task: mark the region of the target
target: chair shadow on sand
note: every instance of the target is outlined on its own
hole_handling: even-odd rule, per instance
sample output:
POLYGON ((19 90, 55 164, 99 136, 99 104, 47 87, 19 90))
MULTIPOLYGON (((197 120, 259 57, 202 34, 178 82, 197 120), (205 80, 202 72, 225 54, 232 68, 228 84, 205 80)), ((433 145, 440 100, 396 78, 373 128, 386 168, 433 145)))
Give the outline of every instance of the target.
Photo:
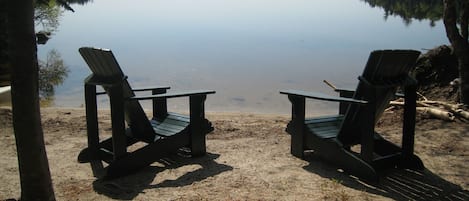
POLYGON ((445 200, 458 201, 469 200, 469 192, 458 185, 446 180, 426 169, 422 171, 416 171, 404 169, 391 169, 382 176, 381 175, 379 183, 369 183, 362 181, 355 177, 349 175, 349 174, 338 171, 330 171, 338 168, 333 168, 333 165, 327 164, 321 161, 318 157, 311 153, 306 156, 307 161, 311 161, 308 165, 303 167, 306 170, 322 177, 337 180, 343 185, 354 189, 367 192, 397 200, 445 200))
MULTIPOLYGON (((109 197, 113 199, 132 200, 146 189, 173 187, 180 187, 190 185, 197 181, 201 181, 207 178, 220 174, 224 172, 233 170, 233 167, 223 164, 218 163, 214 160, 220 156, 219 154, 207 153, 205 156, 193 158, 188 157, 178 154, 173 155, 167 158, 158 161, 156 161, 163 165, 159 166, 152 165, 142 169, 135 173, 121 178, 110 180, 97 179, 93 183, 93 187, 96 192, 109 197), (199 165, 202 167, 187 173, 174 180, 165 180, 159 183, 152 184, 160 172, 171 169, 176 169, 188 165, 199 165)), ((99 171, 100 166, 102 169, 102 163, 92 163, 93 169, 99 171)), ((94 174, 98 175, 101 173, 95 171, 94 174)))

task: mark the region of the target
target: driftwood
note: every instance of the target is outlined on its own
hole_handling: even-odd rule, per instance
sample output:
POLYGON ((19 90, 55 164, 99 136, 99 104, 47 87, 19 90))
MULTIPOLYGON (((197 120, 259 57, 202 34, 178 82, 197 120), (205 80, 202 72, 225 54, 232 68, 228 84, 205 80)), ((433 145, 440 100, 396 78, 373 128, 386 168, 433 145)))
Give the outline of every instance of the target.
POLYGON ((469 112, 467 111, 465 111, 461 109, 457 110, 456 109, 455 114, 456 114, 466 119, 469 119, 469 112))
MULTIPOLYGON (((469 111, 465 111, 462 104, 455 104, 442 101, 435 101, 429 100, 421 93, 417 92, 417 96, 418 95, 422 101, 417 101, 417 105, 416 110, 429 115, 436 118, 449 121, 454 121, 456 116, 469 120, 469 111)), ((401 98, 390 102, 390 107, 385 110, 386 111, 392 110, 397 106, 404 106, 404 100, 401 98)), ((323 82, 336 91, 337 87, 333 84, 327 80, 323 80, 323 82)))
POLYGON ((440 106, 444 107, 444 108, 449 110, 454 111, 461 109, 462 109, 463 104, 462 106, 462 104, 454 104, 441 101, 434 101, 424 100, 426 101, 422 101, 420 102, 425 103, 427 104, 440 106))
POLYGON ((439 108, 429 107, 416 107, 417 110, 434 117, 444 120, 450 121, 454 121, 455 117, 453 113, 449 112, 439 108))
MULTIPOLYGON (((450 121, 454 121, 456 116, 469 120, 469 112, 464 110, 462 104, 455 104, 442 101, 431 101, 422 96, 424 100, 422 101, 417 101, 417 105, 416 109, 421 112, 430 116, 444 120, 450 121)), ((398 99, 390 102, 391 107, 400 106, 404 106, 404 102, 402 99, 398 99)))

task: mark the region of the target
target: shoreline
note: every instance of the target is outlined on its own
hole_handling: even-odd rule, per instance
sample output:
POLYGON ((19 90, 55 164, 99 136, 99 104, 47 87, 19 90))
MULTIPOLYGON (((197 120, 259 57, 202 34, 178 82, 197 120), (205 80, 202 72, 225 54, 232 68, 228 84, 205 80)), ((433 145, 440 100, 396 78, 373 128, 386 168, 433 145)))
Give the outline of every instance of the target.
MULTIPOLYGON (((243 115, 264 116, 273 116, 286 117, 290 117, 291 115, 292 114, 278 113, 273 112, 271 113, 254 112, 238 111, 211 111, 209 110, 204 113, 208 116, 220 116, 239 115, 243 115)), ((85 107, 64 107, 48 106, 46 107, 40 107, 40 111, 51 111, 70 110, 80 110, 85 111, 85 107)), ((0 105, 0 109, 12 109, 11 105, 0 105)), ((98 113, 100 111, 106 113, 110 112, 110 109, 98 109, 98 113)), ((152 111, 150 109, 146 109, 144 108, 145 113, 150 114, 151 114, 152 111)), ((168 111, 170 112, 174 112, 184 114, 188 114, 188 112, 174 111, 168 111)))

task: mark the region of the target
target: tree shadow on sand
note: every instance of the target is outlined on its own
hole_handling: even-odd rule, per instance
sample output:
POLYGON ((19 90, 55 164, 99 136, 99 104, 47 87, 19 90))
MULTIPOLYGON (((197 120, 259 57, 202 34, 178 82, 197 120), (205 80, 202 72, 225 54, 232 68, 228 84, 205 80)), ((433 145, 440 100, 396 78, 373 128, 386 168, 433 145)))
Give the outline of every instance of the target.
POLYGON ((307 171, 317 174, 325 178, 333 179, 340 182, 343 185, 358 190, 367 192, 397 200, 435 200, 458 201, 469 200, 469 191, 462 188, 462 187, 444 179, 426 169, 422 171, 415 171, 403 169, 393 169, 383 174, 380 178, 380 183, 369 183, 362 181, 355 177, 339 171, 334 171, 338 167, 323 163, 318 157, 311 154, 306 157, 307 161, 312 161, 308 165, 303 167, 307 171))
POLYGON ((220 174, 224 172, 233 170, 233 167, 224 164, 220 164, 215 161, 219 156, 219 154, 207 153, 204 157, 190 158, 179 155, 174 155, 156 162, 160 163, 159 164, 146 167, 135 173, 125 177, 109 180, 98 179, 93 182, 93 187, 96 192, 107 196, 113 199, 128 200, 132 200, 146 189, 170 187, 180 187, 190 185, 197 181, 201 181, 207 178, 220 174), (174 180, 165 180, 159 183, 152 184, 158 174, 169 169, 176 169, 187 165, 199 165, 202 167, 185 174, 174 180))

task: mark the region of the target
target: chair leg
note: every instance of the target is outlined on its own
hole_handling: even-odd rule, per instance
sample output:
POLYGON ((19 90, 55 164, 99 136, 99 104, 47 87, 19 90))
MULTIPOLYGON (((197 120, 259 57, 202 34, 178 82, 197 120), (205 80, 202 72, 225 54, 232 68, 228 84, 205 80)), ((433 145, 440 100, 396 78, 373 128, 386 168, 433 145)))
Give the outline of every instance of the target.
POLYGON ((110 102, 111 108, 111 114, 112 134, 113 148, 114 160, 119 159, 127 154, 127 145, 125 131, 124 103, 123 92, 122 84, 118 84, 111 87, 109 91, 110 102))
POLYGON ((404 102, 405 100, 404 113, 403 131, 402 144, 402 148, 403 156, 404 158, 412 156, 414 151, 414 138, 415 130, 416 102, 416 89, 415 85, 410 85, 405 87, 405 97, 404 102))
POLYGON ((364 88, 366 96, 365 99, 368 100, 368 104, 362 106, 362 113, 360 113, 363 122, 368 122, 365 124, 360 126, 360 134, 361 132, 360 140, 361 148, 360 152, 360 156, 365 162, 370 163, 373 161, 375 149, 375 142, 374 138, 375 132, 375 126, 374 124, 375 120, 376 108, 376 104, 377 96, 376 89, 369 86, 365 86, 364 88))
POLYGON ((304 97, 294 96, 289 96, 289 99, 292 104, 292 109, 291 132, 291 154, 296 157, 300 158, 304 158, 304 132, 305 110, 305 99, 304 97))
POLYGON ((206 95, 198 95, 189 97, 190 105, 190 142, 191 152, 192 156, 198 156, 205 155, 206 151, 205 133, 203 133, 203 120, 205 119, 204 108, 204 102, 206 98, 206 95))
MULTIPOLYGON (((94 85, 85 84, 84 88, 85 94, 86 119, 87 130, 88 146, 89 152, 91 152, 90 157, 93 157, 99 155, 97 154, 99 147, 99 133, 97 115, 97 111, 96 90, 96 86, 94 85)), ((91 161, 92 158, 87 159, 91 161)), ((79 159, 80 161, 80 156, 79 159)))
POLYGON ((403 168, 407 168, 419 170, 423 170, 424 168, 423 162, 421 160, 418 156, 414 155, 414 139, 415 135, 416 99, 417 99, 416 94, 416 85, 409 85, 405 87, 405 96, 404 119, 403 126, 402 149, 402 162, 398 165, 403 168))

